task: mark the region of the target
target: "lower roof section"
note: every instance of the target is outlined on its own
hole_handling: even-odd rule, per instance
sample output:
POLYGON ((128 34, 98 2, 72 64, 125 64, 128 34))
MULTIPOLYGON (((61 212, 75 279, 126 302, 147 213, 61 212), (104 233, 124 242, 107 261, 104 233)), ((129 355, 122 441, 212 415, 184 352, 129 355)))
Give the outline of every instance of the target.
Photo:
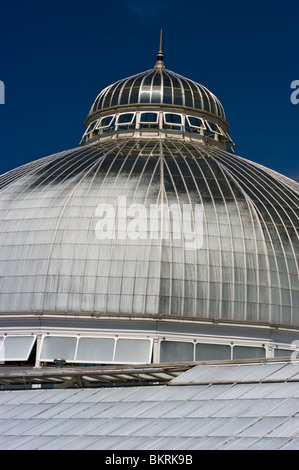
MULTIPOLYGON (((0 395, 0 449, 22 450, 63 449, 144 450, 249 449, 299 449, 299 362, 296 357, 288 360, 230 361, 189 364, 173 364, 127 368, 110 368, 110 384, 107 377, 108 368, 89 368, 89 376, 86 368, 52 368, 52 373, 45 369, 20 371, 27 383, 41 377, 41 372, 51 378, 51 389, 38 388, 23 390, 1 390, 0 395), (101 385, 93 386, 86 384, 94 371, 98 385, 101 381, 100 376, 105 377, 101 385)), ((1 383, 4 384, 5 374, 17 383, 15 371, 4 367, 1 371, 1 383)))
POLYGON ((1 366, 0 371, 0 389, 5 390, 49 388, 65 389, 70 388, 90 388, 111 386, 158 385, 166 384, 170 386, 179 385, 188 385, 230 383, 246 383, 282 381, 299 381, 299 363, 298 354, 295 350, 292 356, 278 359, 249 359, 224 361, 190 362, 179 362, 139 365, 112 365, 77 367, 71 367, 66 365, 64 360, 59 359, 55 361, 56 367, 17 367, 1 366))

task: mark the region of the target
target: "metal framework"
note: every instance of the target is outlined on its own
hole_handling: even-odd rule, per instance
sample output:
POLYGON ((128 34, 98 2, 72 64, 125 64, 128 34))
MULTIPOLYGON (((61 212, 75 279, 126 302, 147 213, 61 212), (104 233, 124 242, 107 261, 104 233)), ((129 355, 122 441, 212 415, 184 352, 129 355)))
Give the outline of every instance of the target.
POLYGON ((54 361, 58 350, 59 356, 73 364, 142 363, 171 360, 172 354, 187 360, 206 359, 204 348, 214 359, 224 354, 227 359, 255 355, 270 357, 294 351, 292 344, 299 336, 298 234, 299 184, 282 175, 233 154, 233 145, 221 102, 205 87, 166 69, 161 41, 156 64, 153 69, 119 81, 103 90, 95 100, 87 118, 83 146, 43 158, 0 176, 1 223, 0 272, 1 314, 6 323, 0 333, 0 362, 27 360, 36 347, 36 364, 54 361), (232 327, 232 334, 220 337, 200 331, 204 323, 228 322, 232 327), (134 319, 170 322, 163 334, 152 328, 140 330, 132 324, 134 319), (240 324, 256 327, 250 339, 241 333, 240 324), (195 338, 184 330, 200 322, 195 338), (116 324, 119 318, 127 319, 125 327, 118 331, 116 324), (77 318, 83 319, 79 331, 75 323, 77 318), (51 328, 47 329, 45 318, 52 319, 51 328), (178 323, 173 327, 173 320, 187 322, 188 326, 178 323), (186 211, 190 219, 186 232, 186 211), (111 324, 105 327, 106 317, 111 324))
MULTIPOLYGON (((1 288, 1 310, 3 314, 60 314, 75 313, 83 315, 118 314, 154 315, 160 314, 172 317, 199 318, 299 326, 297 242, 299 195, 298 184, 259 165, 215 148, 172 140, 119 139, 67 151, 35 162, 3 175, 0 179, 2 204, 1 215, 2 246, 0 251, 2 279, 1 288), (171 229, 168 239, 141 238, 120 240, 116 237, 99 240, 96 235, 96 228, 99 221, 96 210, 99 205, 117 205, 120 197, 125 197, 127 205, 140 204, 149 209, 151 204, 175 203, 179 209, 188 203, 192 210, 199 203, 203 211, 203 242, 199 250, 186 250, 186 240, 182 232, 180 240, 171 227, 171 210, 167 215, 171 229)), ((150 223, 148 210, 143 221, 147 227, 150 223)))
POLYGON ((276 364, 278 369, 285 367, 290 364, 293 368, 297 367, 296 371, 288 376, 284 376, 280 379, 276 376, 272 378, 271 366, 269 369, 269 377, 263 377, 263 382, 298 382, 298 359, 285 357, 278 359, 255 359, 223 361, 178 362, 155 364, 149 364, 141 366, 128 366, 76 367, 67 367, 58 361, 56 367, 33 368, 23 367, 5 367, 0 369, 0 387, 4 390, 12 389, 51 388, 63 389, 68 388, 89 388, 98 387, 160 385, 166 384, 171 386, 214 383, 223 384, 233 384, 237 382, 252 383, 259 383, 261 379, 261 374, 250 375, 251 369, 249 368, 247 373, 237 379, 231 377, 230 371, 242 370, 242 366, 255 366, 259 365, 276 364), (211 374, 206 374, 218 366, 223 366, 222 376, 220 367, 218 375, 211 379, 211 374), (190 374, 194 368, 195 374, 190 374), (203 371, 198 375, 197 370, 203 371), (189 375, 184 373, 190 371, 189 375))
POLYGON ((94 387, 107 386, 161 384, 168 382, 183 372, 190 369, 195 364, 174 363, 172 364, 155 364, 140 366, 113 366, 91 367, 56 367, 31 368, 25 367, 8 367, 0 368, 0 386, 5 389, 12 388, 35 388, 38 386, 44 388, 94 387))

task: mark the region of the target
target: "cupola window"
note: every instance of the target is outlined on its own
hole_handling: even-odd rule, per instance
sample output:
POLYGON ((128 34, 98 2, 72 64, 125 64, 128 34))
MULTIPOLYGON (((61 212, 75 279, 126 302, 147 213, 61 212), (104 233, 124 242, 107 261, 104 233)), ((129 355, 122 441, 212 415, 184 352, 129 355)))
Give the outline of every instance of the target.
POLYGON ((136 123, 135 114, 137 113, 123 113, 125 114, 120 114, 117 119, 118 129, 121 130, 130 129, 135 128, 135 121, 136 123))
POLYGON ((178 114, 166 113, 164 115, 164 129, 179 130, 181 130, 182 124, 182 120, 181 115, 178 114))
POLYGON ((140 128, 157 128, 158 126, 158 113, 150 112, 140 113, 140 128))

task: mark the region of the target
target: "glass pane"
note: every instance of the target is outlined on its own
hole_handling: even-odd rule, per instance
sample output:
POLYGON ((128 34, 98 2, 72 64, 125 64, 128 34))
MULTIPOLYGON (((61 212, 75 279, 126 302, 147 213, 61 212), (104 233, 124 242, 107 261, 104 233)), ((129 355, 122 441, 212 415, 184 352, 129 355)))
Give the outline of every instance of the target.
POLYGON ((205 127, 203 123, 202 119, 192 116, 188 116, 188 118, 190 125, 195 127, 202 128, 204 129, 205 127))
POLYGON ((140 122, 144 122, 157 123, 158 117, 158 113, 154 113, 148 112, 150 113, 141 113, 140 118, 140 122))
POLYGON ((127 362, 136 363, 149 363, 151 360, 151 341, 147 340, 131 339, 118 339, 116 344, 116 348, 114 361, 123 363, 127 362))
POLYGON ((43 340, 41 349, 40 360, 47 360, 52 361, 55 359, 63 359, 67 361, 69 360, 73 361, 74 359, 76 346, 77 342, 77 338, 73 337, 62 337, 46 336, 43 340))
POLYGON ((93 121, 89 126, 86 132, 87 135, 89 133, 92 132, 96 125, 98 121, 93 121))
POLYGON ((180 105, 184 104, 182 102, 182 92, 180 88, 173 88, 174 94, 174 104, 180 105))
POLYGON ((208 126, 211 131, 216 133, 221 134, 220 130, 216 124, 210 121, 207 121, 208 126))
POLYGON ((279 349, 277 348, 275 349, 274 350, 274 357, 284 357, 291 356, 294 351, 294 350, 279 349))
POLYGON ((162 341, 160 347, 160 362, 176 362, 193 361, 193 353, 194 347, 193 343, 184 342, 168 341, 162 341))
POLYGON ((112 120, 114 116, 107 116, 103 118, 102 117, 100 124, 101 127, 109 126, 110 125, 112 120))
POLYGON ((127 113, 129 114, 125 114, 119 115, 118 119, 118 123, 130 123, 132 120, 134 116, 134 114, 132 113, 127 113))
POLYGON ((165 122, 170 123, 182 124, 181 123, 181 116, 177 114, 165 114, 165 122))
POLYGON ((135 86, 131 91, 130 103, 136 103, 138 100, 139 91, 139 87, 137 86, 135 86))
POLYGON ((170 104, 172 104, 172 89, 169 87, 164 87, 163 96, 163 103, 170 104))
POLYGON ((140 96, 140 103, 149 103, 150 101, 150 90, 143 89, 142 91, 141 89, 140 96))
POLYGON ((4 338, 4 343, 2 346, 1 350, 1 354, 0 361, 21 360, 27 360, 32 348, 35 341, 35 336, 8 336, 4 338))
POLYGON ((161 89, 159 88, 153 88, 151 98, 151 103, 160 103, 161 101, 162 94, 161 93, 161 89))
POLYGON ((235 346, 233 349, 233 359, 244 359, 257 358, 261 358, 265 357, 265 349, 263 348, 255 347, 239 346, 235 346))
POLYGON ((229 345, 207 344, 201 343, 203 344, 200 343, 196 344, 196 356, 195 360, 197 361, 206 360, 219 360, 224 359, 230 360, 231 358, 231 348, 229 345))
POLYGON ((76 355, 76 361, 81 362, 112 362, 113 360, 114 344, 115 342, 113 338, 79 338, 78 349, 76 355))
POLYGON ((123 89, 121 93, 120 99, 120 103, 119 103, 120 105, 125 104, 129 103, 128 102, 128 100, 130 89, 131 88, 127 87, 123 89))

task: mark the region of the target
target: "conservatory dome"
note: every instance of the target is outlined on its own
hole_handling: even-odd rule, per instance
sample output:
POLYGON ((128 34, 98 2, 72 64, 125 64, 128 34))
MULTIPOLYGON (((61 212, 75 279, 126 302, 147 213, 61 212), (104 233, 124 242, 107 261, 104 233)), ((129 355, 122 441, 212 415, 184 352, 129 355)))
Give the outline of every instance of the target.
POLYGON ((160 362, 225 358, 269 357, 291 353, 291 344, 299 335, 298 236, 299 184, 261 165, 233 154, 233 146, 220 102, 201 86, 166 69, 159 50, 157 64, 152 70, 118 82, 102 91, 95 101, 88 116, 82 146, 34 161, 1 176, 1 291, 2 349, 6 346, 6 360, 27 360, 35 346, 37 362, 48 363, 61 356, 69 363, 119 363, 160 362), (145 86, 150 88, 147 103, 141 97, 145 86))
POLYGON ((107 108, 140 104, 156 105, 161 104, 194 108, 221 118, 225 121, 225 115, 224 110, 220 102, 215 95, 202 85, 195 82, 163 67, 156 65, 154 68, 127 78, 120 80, 104 89, 97 97, 92 106, 90 112, 92 114, 107 108))
POLYGON ((223 107, 218 98, 205 87, 166 68, 163 60, 164 56, 160 45, 160 49, 157 55, 157 62, 153 68, 146 71, 118 81, 101 91, 93 103, 85 122, 86 130, 80 143, 82 144, 116 131, 131 130, 133 137, 143 137, 155 132, 151 129, 160 129, 159 135, 166 130, 175 131, 176 139, 180 133, 185 138, 198 139, 206 143, 234 152, 234 144, 229 134, 229 125, 226 121, 223 107))

